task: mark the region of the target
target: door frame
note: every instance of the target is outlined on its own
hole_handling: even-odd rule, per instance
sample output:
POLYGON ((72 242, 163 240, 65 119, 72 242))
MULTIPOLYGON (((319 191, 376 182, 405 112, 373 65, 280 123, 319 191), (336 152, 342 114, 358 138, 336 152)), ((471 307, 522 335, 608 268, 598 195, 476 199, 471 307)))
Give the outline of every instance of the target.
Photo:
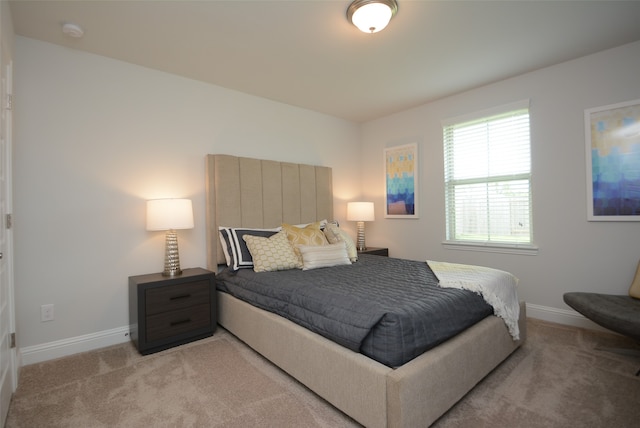
MULTIPOLYGON (((2 382, 1 385, 9 387, 11 391, 0 391, 0 396, 13 395, 17 388, 18 380, 19 355, 16 336, 14 271, 13 266, 13 230, 10 223, 10 216, 13 211, 12 184, 12 178, 13 110, 13 63, 10 50, 6 47, 6 42, 3 37, 0 41, 0 81, 2 85, 0 89, 0 94, 3 95, 0 101, 0 107, 4 116, 4 129, 0 129, 3 134, 1 137, 5 139, 2 157, 4 164, 0 169, 4 175, 4 179, 0 180, 3 184, 4 203, 5 211, 0 213, 0 227, 4 228, 5 238, 5 247, 0 249, 3 254, 3 259, 7 291, 7 300, 6 309, 8 313, 9 325, 7 331, 11 338, 7 339, 13 344, 8 348, 7 369, 6 374, 9 378, 7 383, 2 382)), ((5 409, 3 405, 1 417, 0 426, 4 426, 8 414, 10 399, 5 409)))

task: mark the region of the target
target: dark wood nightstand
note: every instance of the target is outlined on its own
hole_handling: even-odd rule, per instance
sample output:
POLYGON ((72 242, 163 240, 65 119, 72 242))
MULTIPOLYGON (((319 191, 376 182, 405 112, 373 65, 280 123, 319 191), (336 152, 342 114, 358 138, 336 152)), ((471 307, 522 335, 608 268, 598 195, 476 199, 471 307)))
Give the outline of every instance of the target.
POLYGON ((388 257, 388 248, 371 247, 367 247, 364 251, 358 251, 358 254, 367 254, 383 256, 388 257))
POLYGON ((184 269, 180 276, 167 277, 159 273, 134 276, 129 277, 129 307, 131 338, 141 354, 145 355, 213 335, 217 325, 216 310, 215 273, 200 268, 184 269))

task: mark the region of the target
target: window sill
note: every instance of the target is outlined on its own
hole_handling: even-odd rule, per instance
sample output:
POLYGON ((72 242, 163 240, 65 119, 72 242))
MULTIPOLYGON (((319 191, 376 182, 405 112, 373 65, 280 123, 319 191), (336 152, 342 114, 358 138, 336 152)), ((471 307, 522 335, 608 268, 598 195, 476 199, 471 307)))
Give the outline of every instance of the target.
POLYGON ((536 245, 500 244, 474 243, 447 241, 443 241, 442 244, 445 249, 467 251, 474 251, 498 253, 526 255, 534 256, 538 254, 539 249, 536 245))

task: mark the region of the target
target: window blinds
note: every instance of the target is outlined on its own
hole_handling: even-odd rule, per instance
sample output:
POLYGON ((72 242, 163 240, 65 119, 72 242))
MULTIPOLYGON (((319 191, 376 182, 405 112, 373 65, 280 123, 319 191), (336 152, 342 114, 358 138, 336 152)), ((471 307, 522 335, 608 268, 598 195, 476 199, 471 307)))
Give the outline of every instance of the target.
POLYGON ((531 207, 531 176, 529 115, 528 102, 526 106, 487 116, 461 121, 450 121, 443 125, 447 230, 447 240, 452 241, 492 244, 530 244, 532 240, 531 207))

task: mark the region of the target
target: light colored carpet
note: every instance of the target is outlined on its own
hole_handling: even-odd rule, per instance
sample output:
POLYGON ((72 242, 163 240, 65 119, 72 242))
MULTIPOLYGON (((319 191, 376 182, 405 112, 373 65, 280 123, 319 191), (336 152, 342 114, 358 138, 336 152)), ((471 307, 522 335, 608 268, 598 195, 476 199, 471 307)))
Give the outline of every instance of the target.
MULTIPOLYGON (((357 424, 265 360, 220 327, 214 337, 147 356, 140 356, 130 343, 24 367, 21 371, 19 387, 12 400, 6 427, 29 427, 357 427, 357 424)), ((620 336, 529 320, 527 342, 433 425, 438 428, 481 427, 637 427, 640 420, 640 377, 633 376, 640 366, 640 359, 594 350, 594 346, 638 346, 620 336)))
POLYGON ((10 406, 7 427, 83 427, 349 427, 355 425, 351 420, 264 359, 220 327, 213 337, 142 357, 130 343, 24 367, 20 375, 18 388, 10 406))
POLYGON ((439 428, 483 428, 487 427, 534 428, 636 428, 640 427, 640 378, 634 375, 640 367, 640 354, 632 357, 593 349, 599 347, 617 347, 634 349, 640 352, 640 346, 628 339, 617 335, 576 328, 529 319, 527 325, 527 342, 481 382, 433 426, 439 428))

